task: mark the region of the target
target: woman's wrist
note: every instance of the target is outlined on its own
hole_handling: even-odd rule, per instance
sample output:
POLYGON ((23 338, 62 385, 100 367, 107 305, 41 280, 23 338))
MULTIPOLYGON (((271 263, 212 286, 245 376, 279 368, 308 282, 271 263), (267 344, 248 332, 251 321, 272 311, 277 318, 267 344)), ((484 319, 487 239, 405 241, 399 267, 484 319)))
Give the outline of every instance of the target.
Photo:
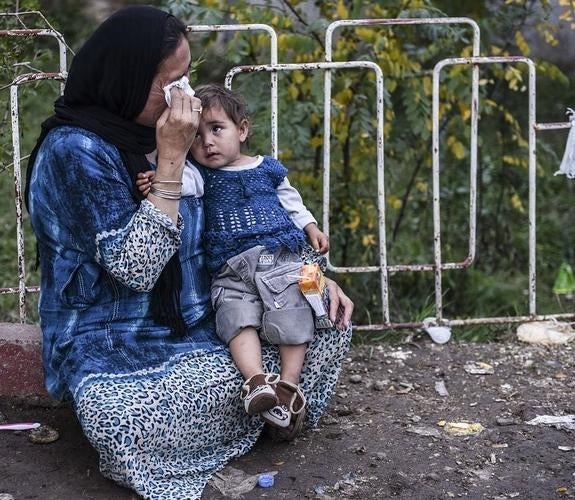
POLYGON ((182 183, 177 181, 153 181, 149 193, 159 198, 167 200, 179 200, 181 197, 181 191, 182 183))
POLYGON ((162 188, 171 189, 181 189, 181 184, 175 184, 177 183, 181 183, 182 179, 184 166, 185 162, 185 158, 181 160, 171 160, 167 158, 158 157, 157 162, 157 166, 154 178, 154 182, 159 185, 162 184, 162 188))

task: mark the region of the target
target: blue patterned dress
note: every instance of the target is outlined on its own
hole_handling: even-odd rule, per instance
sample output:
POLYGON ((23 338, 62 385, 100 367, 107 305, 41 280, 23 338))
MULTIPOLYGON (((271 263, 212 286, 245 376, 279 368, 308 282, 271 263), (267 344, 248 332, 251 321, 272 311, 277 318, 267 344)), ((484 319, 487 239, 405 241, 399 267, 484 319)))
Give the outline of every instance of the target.
MULTIPOLYGON (((136 202, 131 195, 131 181, 116 148, 92 133, 72 126, 52 129, 39 150, 31 182, 29 202, 31 222, 38 239, 42 274, 40 308, 46 387, 55 398, 71 399, 85 434, 99 454, 101 473, 149 499, 198 499, 209 477, 233 458, 249 450, 260 434, 264 424, 258 416, 250 417, 244 411, 239 395, 242 379, 228 351, 216 337, 210 299, 210 283, 201 242, 204 213, 201 199, 186 197, 181 199, 178 225, 147 201, 136 202), (178 249, 183 279, 181 306, 188 333, 181 339, 170 336, 168 329, 153 322, 149 309, 151 290, 164 265, 178 249)), ((351 328, 344 332, 322 330, 309 346, 300 385, 308 400, 307 424, 315 426, 330 400, 351 336, 351 328)), ((275 346, 264 346, 264 363, 269 372, 279 372, 279 357, 275 346)))

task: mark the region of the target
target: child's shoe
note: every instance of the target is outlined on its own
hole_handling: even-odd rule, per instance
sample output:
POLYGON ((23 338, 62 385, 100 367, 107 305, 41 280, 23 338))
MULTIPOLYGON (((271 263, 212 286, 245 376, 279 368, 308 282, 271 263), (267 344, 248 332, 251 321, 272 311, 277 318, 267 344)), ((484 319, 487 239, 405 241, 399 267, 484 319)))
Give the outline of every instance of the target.
POLYGON ((275 392, 275 386, 279 380, 279 375, 275 374, 267 374, 261 373, 253 376, 246 380, 241 389, 241 398, 244 402, 245 411, 250 415, 254 415, 274 407, 278 404, 278 398, 275 392))
POLYGON ((305 414, 306 399, 299 386, 287 381, 281 380, 277 383, 276 390, 276 394, 279 400, 278 405, 261 413, 261 417, 269 424, 273 427, 282 429, 278 438, 284 440, 291 440, 299 433, 303 425, 305 414))

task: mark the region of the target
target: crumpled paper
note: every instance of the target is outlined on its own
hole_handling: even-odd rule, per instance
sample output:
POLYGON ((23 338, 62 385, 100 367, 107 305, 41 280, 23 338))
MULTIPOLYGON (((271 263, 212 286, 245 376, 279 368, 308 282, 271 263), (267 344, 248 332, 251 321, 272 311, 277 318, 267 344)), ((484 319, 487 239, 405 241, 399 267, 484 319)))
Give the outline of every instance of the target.
MULTIPOLYGON (((230 466, 227 466, 222 470, 213 474, 212 478, 209 480, 209 484, 219 491, 225 496, 234 499, 242 498, 242 495, 254 489, 258 482, 258 477, 263 473, 259 473, 254 475, 248 474, 243 471, 230 466)), ((266 471, 265 474, 276 475, 278 471, 266 471)))

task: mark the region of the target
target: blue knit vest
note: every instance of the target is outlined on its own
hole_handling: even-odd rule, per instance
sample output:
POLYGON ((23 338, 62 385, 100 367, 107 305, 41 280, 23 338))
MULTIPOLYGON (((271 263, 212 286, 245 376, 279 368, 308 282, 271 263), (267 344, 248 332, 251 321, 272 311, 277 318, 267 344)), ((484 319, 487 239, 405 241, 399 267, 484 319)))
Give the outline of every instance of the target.
POLYGON ((287 174, 287 170, 280 162, 266 155, 261 164, 254 168, 237 171, 227 171, 200 167, 204 182, 205 227, 204 238, 208 268, 213 273, 219 270, 228 259, 244 251, 257 245, 265 246, 271 252, 283 246, 293 252, 298 252, 305 242, 305 233, 294 225, 286 211, 281 205, 276 189, 287 174))

